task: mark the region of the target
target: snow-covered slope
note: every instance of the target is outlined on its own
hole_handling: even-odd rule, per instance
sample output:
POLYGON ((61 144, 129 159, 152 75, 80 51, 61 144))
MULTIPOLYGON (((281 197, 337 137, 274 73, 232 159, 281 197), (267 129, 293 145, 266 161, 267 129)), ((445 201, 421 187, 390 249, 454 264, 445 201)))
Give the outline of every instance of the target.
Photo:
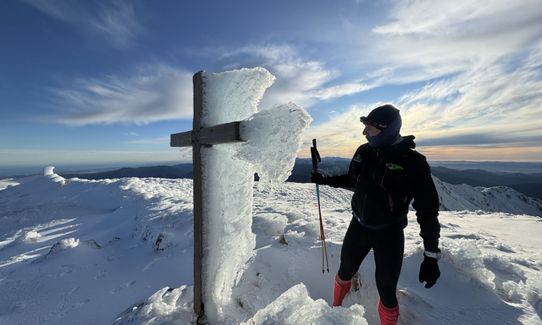
MULTIPOLYGON (((192 319, 192 180, 140 179, 134 178, 96 181, 66 179, 53 175, 17 179, 19 184, 0 190, 0 324, 189 324, 192 319)), ((459 210, 469 209, 468 202, 476 212, 441 212, 443 258, 440 263, 442 277, 434 288, 426 289, 416 281, 422 249, 414 213, 409 214, 404 265, 399 284, 399 299, 401 307, 400 324, 542 324, 542 223, 539 217, 480 211, 485 208, 460 196, 468 191, 450 190, 450 196, 443 196, 443 184, 438 184, 444 205, 450 209, 453 197, 459 210)), ((347 296, 344 308, 331 308, 333 277, 338 267, 342 237, 351 218, 349 209, 350 193, 344 190, 321 186, 321 196, 330 261, 330 273, 322 274, 317 211, 314 185, 287 183, 272 191, 255 188, 253 228, 258 246, 234 289, 235 305, 228 321, 232 324, 378 324, 376 313, 377 296, 374 281, 374 265, 371 254, 360 268, 361 288, 347 296)))
POLYGON ((488 212, 502 212, 514 214, 525 214, 538 216, 542 216, 542 201, 527 196, 509 187, 503 186, 499 186, 487 188, 479 187, 473 187, 465 184, 455 185, 445 183, 434 177, 434 181, 438 191, 442 211, 455 211, 466 210, 473 211, 480 210, 488 212))

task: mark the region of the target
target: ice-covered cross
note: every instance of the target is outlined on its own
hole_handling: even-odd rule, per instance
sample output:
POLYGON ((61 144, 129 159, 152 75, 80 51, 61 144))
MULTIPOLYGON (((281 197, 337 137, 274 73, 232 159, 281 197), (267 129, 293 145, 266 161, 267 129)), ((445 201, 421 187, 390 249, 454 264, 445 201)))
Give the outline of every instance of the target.
POLYGON ((199 319, 204 315, 209 323, 223 323, 232 304, 232 289, 242 274, 245 264, 249 259, 255 246, 255 238, 252 232, 252 199, 255 171, 259 174, 261 182, 284 182, 292 170, 301 141, 301 133, 309 125, 311 118, 304 109, 292 103, 257 112, 258 105, 265 91, 274 81, 274 76, 263 68, 254 68, 215 73, 199 72, 194 75, 194 107, 193 130, 171 135, 171 147, 193 146, 194 230, 194 311, 199 319))

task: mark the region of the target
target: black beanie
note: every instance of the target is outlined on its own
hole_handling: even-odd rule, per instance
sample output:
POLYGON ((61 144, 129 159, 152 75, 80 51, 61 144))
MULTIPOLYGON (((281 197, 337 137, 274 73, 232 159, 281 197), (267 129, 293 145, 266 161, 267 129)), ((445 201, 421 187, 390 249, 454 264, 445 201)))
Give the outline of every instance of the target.
POLYGON ((380 106, 372 110, 367 117, 362 117, 361 120, 364 124, 374 124, 374 126, 378 127, 377 124, 382 126, 378 128, 382 130, 390 125, 389 124, 395 121, 400 114, 398 109, 392 105, 386 104, 387 105, 380 106))
POLYGON ((375 136, 366 136, 368 142, 371 147, 381 147, 391 145, 393 144, 401 138, 400 131, 402 124, 402 120, 398 109, 392 105, 388 104, 386 105, 380 106, 372 110, 367 117, 361 117, 361 121, 365 124, 371 125, 381 130, 379 134, 375 136))

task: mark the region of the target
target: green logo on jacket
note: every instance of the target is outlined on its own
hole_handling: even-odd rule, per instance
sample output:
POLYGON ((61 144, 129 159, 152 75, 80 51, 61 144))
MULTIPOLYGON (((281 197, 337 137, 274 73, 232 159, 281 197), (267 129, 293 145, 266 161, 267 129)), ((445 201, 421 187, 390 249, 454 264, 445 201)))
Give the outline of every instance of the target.
POLYGON ((391 163, 386 163, 386 166, 389 170, 400 171, 405 169, 401 166, 397 164, 391 163))

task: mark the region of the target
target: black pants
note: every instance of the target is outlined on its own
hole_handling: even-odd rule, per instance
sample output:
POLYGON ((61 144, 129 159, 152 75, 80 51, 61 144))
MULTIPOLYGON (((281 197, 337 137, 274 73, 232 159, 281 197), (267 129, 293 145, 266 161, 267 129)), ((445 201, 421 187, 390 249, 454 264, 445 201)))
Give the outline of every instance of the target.
POLYGON ((375 274, 376 283, 381 302, 387 307, 390 308, 397 306, 396 289, 401 270, 404 251, 404 236, 403 229, 381 230, 373 230, 363 227, 354 217, 351 221, 345 236, 341 252, 341 263, 338 275, 343 280, 350 280, 358 270, 362 262, 372 248, 373 250, 376 269, 375 274))

